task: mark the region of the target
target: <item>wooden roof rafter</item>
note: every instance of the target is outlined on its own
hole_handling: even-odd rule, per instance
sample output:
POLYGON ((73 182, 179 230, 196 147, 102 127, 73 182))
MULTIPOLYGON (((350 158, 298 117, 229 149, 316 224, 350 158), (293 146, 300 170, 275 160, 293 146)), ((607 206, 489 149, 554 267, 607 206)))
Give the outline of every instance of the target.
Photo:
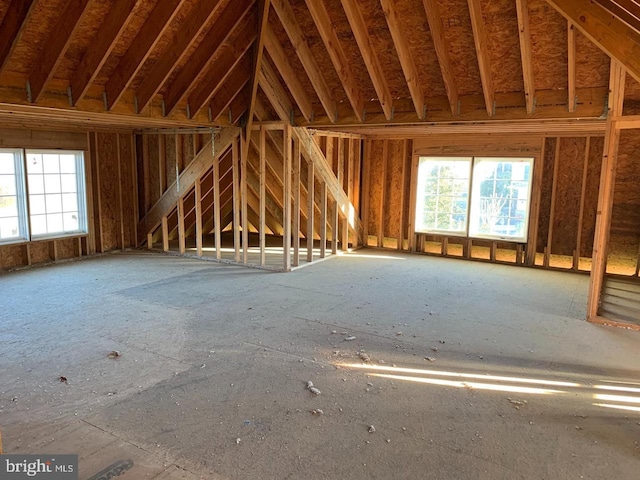
POLYGON ((251 75, 251 55, 247 51, 243 57, 232 70, 229 76, 224 83, 218 90, 215 96, 211 100, 209 105, 210 111, 210 118, 214 122, 230 105, 240 93, 248 82, 251 75))
POLYGON ((600 5, 631 27, 640 32, 640 3, 634 0, 594 0, 600 5))
POLYGON ((487 40, 481 8, 480 0, 468 0, 468 4, 472 26, 473 34, 481 80, 482 84, 482 88, 486 106, 487 114, 492 117, 495 113, 495 92, 490 67, 488 53, 487 40))
POLYGON ((273 68, 267 60, 263 58, 259 79, 259 83, 262 90, 276 112, 280 120, 289 122, 290 120, 293 107, 287 95, 284 87, 279 81, 273 68))
POLYGON ((216 20, 216 28, 210 28, 185 65, 167 87, 163 96, 165 104, 165 113, 171 113, 197 83, 202 73, 211 59, 222 47, 253 5, 255 0, 234 0, 227 5, 216 20))
POLYGON ((34 104, 39 100, 47 84, 52 78, 58 65, 64 56, 71 42, 73 36, 81 20, 88 10, 90 5, 94 0, 68 0, 65 5, 58 20, 46 41, 43 42, 42 48, 34 65, 34 67, 29 76, 28 85, 30 99, 34 104))
POLYGON ((587 2, 583 0, 548 0, 546 1, 568 20, 572 22, 582 33, 612 58, 621 63, 629 74, 640 82, 640 33, 593 1, 587 2))
POLYGON ((286 83, 288 88, 303 116, 308 123, 313 117, 313 111, 312 102, 309 96, 296 73, 284 50, 270 24, 267 24, 265 34, 265 47, 274 65, 286 83))
POLYGON ((160 90, 177 65, 186 54, 189 48, 203 30, 208 21, 214 16, 221 4, 221 0, 199 1, 188 15, 184 23, 184 27, 177 32, 174 39, 165 49, 162 54, 137 89, 136 94, 139 112, 143 110, 160 90))
POLYGON ((85 95, 112 51, 122 32, 131 18, 135 7, 140 0, 115 0, 104 21, 96 33, 93 41, 85 53, 78 67, 71 77, 70 83, 71 91, 71 103, 75 106, 85 95))
POLYGON ((516 6, 517 14, 521 56, 522 68, 524 83, 524 90, 527 113, 532 114, 535 108, 535 93, 533 69, 531 42, 531 37, 529 23, 528 0, 516 0, 516 6))
POLYGON ((1 75, 16 45, 19 41, 23 30, 37 2, 36 0, 14 0, 9 4, 7 12, 0 25, 0 73, 1 75))
POLYGON ((572 22, 568 21, 567 26, 567 37, 568 59, 568 112, 574 112, 575 110, 577 101, 576 96, 576 31, 572 22))
POLYGON ((187 101, 188 116, 192 118, 202 109, 229 76, 237 64, 254 43, 257 35, 256 24, 257 19, 255 12, 251 11, 249 15, 245 15, 242 20, 234 29, 228 41, 221 47, 219 55, 214 62, 210 63, 189 95, 187 101))
POLYGON ((352 0, 341 0, 342 5, 366 66, 385 116, 390 121, 393 117, 393 100, 377 54, 371 40, 364 17, 357 3, 352 0))
POLYGON ((296 19, 295 15, 288 0, 272 0, 272 4, 276 13, 290 40, 312 84, 329 119, 333 122, 337 122, 337 107, 330 90, 317 62, 315 60, 300 26, 296 19))
POLYGON ((452 114, 457 114, 459 109, 459 97, 457 83, 453 74, 448 47, 443 30, 442 20, 439 7, 436 0, 423 0, 423 3, 432 38, 441 71, 443 81, 447 94, 451 108, 452 114))
POLYGON ((329 14, 325 6, 321 1, 315 0, 305 0, 308 9, 322 40, 351 105, 358 120, 362 121, 364 117, 365 99, 360 87, 350 66, 349 61, 330 19, 329 14))
POLYGON ((115 70, 111 75, 105 87, 107 109, 111 110, 120 99, 122 95, 144 63, 186 0, 164 0, 156 5, 147 18, 129 48, 119 62, 115 70))

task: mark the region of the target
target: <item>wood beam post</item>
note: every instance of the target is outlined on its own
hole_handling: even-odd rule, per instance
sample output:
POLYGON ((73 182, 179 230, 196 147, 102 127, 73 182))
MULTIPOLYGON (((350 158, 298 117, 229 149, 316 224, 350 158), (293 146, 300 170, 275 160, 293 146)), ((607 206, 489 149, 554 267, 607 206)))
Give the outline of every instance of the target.
POLYGON ((240 192, 240 174, 239 169, 240 155, 238 141, 236 138, 232 145, 232 172, 233 194, 233 199, 232 203, 233 207, 233 227, 234 249, 234 261, 239 263, 241 261, 240 246, 241 241, 240 226, 241 195, 240 192))
POLYGON ((291 221, 292 217, 291 206, 291 182, 292 160, 292 133, 291 126, 285 125, 283 132, 283 150, 284 154, 283 169, 283 266, 285 271, 290 271, 291 267, 291 221))
POLYGON ((587 319, 591 321, 597 319, 603 282, 606 271, 607 255, 614 194, 615 179, 620 132, 612 118, 622 115, 626 75, 624 67, 617 61, 612 59, 611 65, 610 86, 607 126, 600 181, 593 249, 587 311, 587 319))
POLYGON ((178 222, 179 244, 179 250, 180 254, 184 254, 186 250, 185 226, 184 203, 184 197, 181 196, 178 200, 177 205, 178 222))
POLYGON ((315 181, 315 170, 313 161, 310 157, 308 160, 307 189, 307 234, 306 238, 307 244, 307 262, 313 262, 314 231, 314 215, 315 203, 314 199, 315 181))
POLYGON ((221 259, 221 234, 222 230, 221 219, 221 207, 220 176, 220 164, 221 156, 217 155, 214 159, 213 164, 213 193, 214 225, 214 235, 215 257, 217 260, 221 259))
POLYGON ((327 205, 328 201, 327 194, 327 187, 326 182, 323 181, 321 184, 321 189, 320 196, 321 194, 320 207, 321 224, 320 231, 320 258, 326 258, 327 225, 327 205))
POLYGON ((247 142, 251 139, 240 136, 241 147, 242 145, 241 152, 247 152, 247 155, 241 157, 240 181, 241 181, 240 189, 241 201, 241 216, 242 238, 242 263, 248 263, 249 243, 249 231, 248 208, 248 149, 243 144, 243 142, 247 142))
POLYGON ((168 220, 167 216, 163 216, 162 221, 162 227, 163 247, 163 251, 168 253, 169 249, 169 239, 168 224, 168 220))
POLYGON ((300 140, 296 138, 293 144, 293 165, 292 169, 293 179, 293 208, 292 212, 293 216, 293 224, 292 228, 293 242, 293 257, 292 266, 299 266, 300 260, 300 211, 301 183, 301 174, 300 170, 301 166, 301 161, 300 140))
POLYGON ((259 147, 260 165, 260 170, 259 215, 260 219, 259 232, 260 256, 260 266, 266 266, 266 209, 265 205, 266 189, 266 132, 265 128, 261 126, 259 133, 260 133, 259 147))
POLYGON ((203 230, 202 207, 202 199, 201 182, 199 178, 195 183, 195 209, 196 251, 198 256, 202 257, 203 245, 203 230))

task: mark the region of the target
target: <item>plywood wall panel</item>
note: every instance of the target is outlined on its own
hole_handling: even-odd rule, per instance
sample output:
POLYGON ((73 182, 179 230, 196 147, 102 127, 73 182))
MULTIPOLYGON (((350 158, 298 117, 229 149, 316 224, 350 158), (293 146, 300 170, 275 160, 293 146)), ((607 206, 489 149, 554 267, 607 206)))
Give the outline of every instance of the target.
POLYGON ((96 144, 100 182, 98 195, 100 196, 100 208, 103 248, 104 251, 118 248, 120 232, 120 203, 118 189, 119 176, 118 173, 118 161, 117 134, 102 132, 96 132, 96 144))
POLYGON ((402 205, 403 187, 404 181, 403 174, 403 170, 406 159, 405 141, 401 140, 389 141, 388 149, 387 174, 385 181, 385 185, 384 220, 384 237, 397 238, 400 230, 403 210, 402 205))
POLYGON ((50 254, 51 250, 49 242, 43 241, 38 242, 32 242, 30 245, 30 260, 32 264, 42 263, 51 261, 52 259, 50 254))
POLYGON ((18 267, 24 266, 28 264, 28 260, 26 257, 26 245, 5 245, 0 248, 0 268, 5 269, 12 269, 18 267))
POLYGON ((578 229, 584 161, 586 148, 586 137, 576 138, 560 138, 560 145, 556 184, 556 197, 554 211, 553 233, 551 253, 571 256, 576 248, 577 234, 578 229))
POLYGON ((56 240, 56 244, 57 256, 59 260, 73 258, 78 256, 77 249, 77 238, 68 238, 56 240))
POLYGON ((640 137, 637 130, 628 130, 621 132, 614 192, 614 201, 611 225, 609 250, 611 263, 625 264, 629 270, 634 270, 640 243, 640 190, 638 186, 640 182, 640 137))
POLYGON ((604 137, 591 137, 590 144, 585 193, 580 252, 580 256, 585 257, 591 257, 593 248, 598 199, 598 194, 602 161, 604 146, 604 137))
POLYGON ((369 162, 369 199, 368 229, 369 235, 377 235, 379 228, 380 207, 382 200, 384 181, 383 182, 384 159, 384 141, 380 140, 372 140, 368 158, 364 160, 369 162))
POLYGON ((543 253, 548 241, 549 225, 551 214, 551 202, 556 148, 557 138, 547 138, 545 142, 545 155, 543 165, 543 170, 541 190, 541 198, 538 225, 537 252, 543 253))
POLYGON ((148 135, 148 150, 147 154, 149 158, 149 178, 150 200, 151 206, 157 202, 161 195, 160 172, 159 143, 159 139, 158 135, 148 135))
POLYGON ((119 148, 120 174, 121 207, 122 223, 122 237, 124 241, 124 246, 130 246, 135 244, 135 235, 136 223, 133 221, 136 216, 136 183, 132 142, 131 134, 119 134, 118 143, 119 148))

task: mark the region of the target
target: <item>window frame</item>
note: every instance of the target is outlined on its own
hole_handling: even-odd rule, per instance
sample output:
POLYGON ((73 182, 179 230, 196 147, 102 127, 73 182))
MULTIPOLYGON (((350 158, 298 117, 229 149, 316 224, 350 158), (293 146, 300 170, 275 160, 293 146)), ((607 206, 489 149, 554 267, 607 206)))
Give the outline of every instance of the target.
POLYGON ((14 173, 16 205, 18 214, 18 228, 19 232, 18 236, 5 239, 0 239, 0 245, 7 245, 27 242, 30 238, 30 223, 28 217, 28 210, 26 181, 26 177, 24 173, 24 149, 16 148, 0 148, 0 153, 6 153, 13 154, 14 160, 14 173))
POLYGON ((532 204, 533 174, 536 162, 535 156, 520 156, 488 155, 461 155, 457 156, 445 155, 417 155, 416 184, 416 198, 413 208, 415 209, 414 220, 416 226, 414 230, 416 234, 423 234, 485 240, 502 241, 521 244, 526 244, 529 231, 532 204), (527 192, 526 218, 523 235, 517 237, 476 233, 471 233, 472 212, 474 208, 474 195, 477 179, 475 178, 476 165, 488 160, 507 162, 526 163, 530 165, 530 171, 527 192), (420 165, 423 159, 447 161, 455 160, 468 162, 470 169, 467 199, 466 224, 464 232, 435 229, 418 229, 418 211, 419 213, 418 203, 424 200, 425 195, 420 192, 420 165))
MULTIPOLYGON (((0 245, 7 245, 66 238, 86 236, 89 232, 87 189, 87 182, 85 164, 85 151, 75 149, 71 150, 48 148, 0 148, 0 152, 14 153, 14 172, 16 184, 16 193, 18 212, 20 236, 7 239, 0 239, 0 245), (78 223, 78 229, 71 231, 60 231, 52 233, 33 234, 28 175, 27 161, 29 153, 41 155, 45 154, 54 155, 73 155, 75 159, 75 177, 78 223)), ((64 214, 64 209, 59 213, 64 214)), ((59 171, 56 175, 62 175, 59 171)))
MULTIPOLYGON (((29 172, 26 164, 29 154, 48 155, 73 155, 75 158, 75 164, 76 170, 75 174, 76 180, 76 191, 78 212, 78 229, 71 231, 62 231, 51 233, 35 234, 31 233, 31 241, 36 241, 78 236, 88 234, 87 208, 86 191, 86 181, 84 163, 84 152, 80 150, 39 149, 38 149, 30 148, 24 150, 25 173, 27 189, 27 197, 30 202, 30 196, 28 178, 29 172)), ((30 231, 32 231, 31 224, 32 213, 29 207, 28 214, 30 231)), ((59 171, 58 175, 63 174, 59 171)), ((64 213, 63 209, 60 213, 64 213)))

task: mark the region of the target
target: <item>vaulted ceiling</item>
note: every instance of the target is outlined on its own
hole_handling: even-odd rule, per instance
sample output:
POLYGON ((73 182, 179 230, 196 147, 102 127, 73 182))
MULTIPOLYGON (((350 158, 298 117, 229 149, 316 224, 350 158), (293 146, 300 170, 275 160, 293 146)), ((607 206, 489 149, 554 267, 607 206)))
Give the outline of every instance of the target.
POLYGON ((610 57, 616 58, 628 68, 627 107, 634 113, 640 113, 640 6, 637 0, 272 0, 265 5, 265 0, 0 0, 0 123, 59 122, 131 126, 204 126, 234 124, 244 121, 252 105, 262 120, 287 119, 298 125, 327 126, 385 125, 500 120, 601 117, 605 109, 610 57))

